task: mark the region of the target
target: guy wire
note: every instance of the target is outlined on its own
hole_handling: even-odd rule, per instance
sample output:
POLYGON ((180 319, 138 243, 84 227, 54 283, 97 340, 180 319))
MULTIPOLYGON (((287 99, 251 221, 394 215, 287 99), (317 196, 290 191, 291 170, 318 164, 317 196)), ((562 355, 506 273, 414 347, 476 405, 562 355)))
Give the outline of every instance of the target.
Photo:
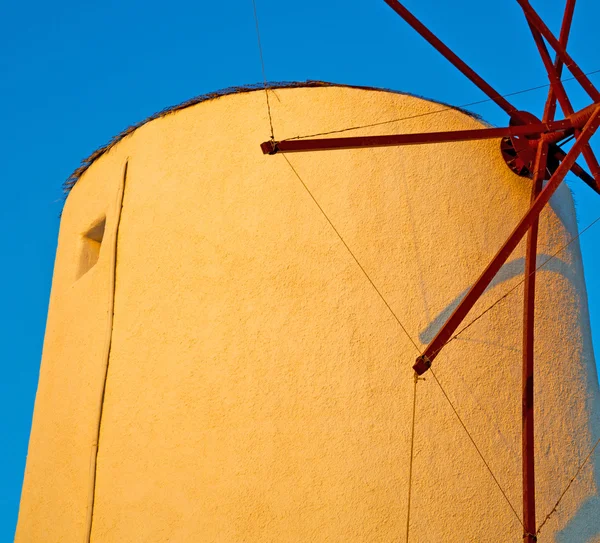
POLYGON ((352 251, 333 223, 300 176, 285 154, 286 153, 280 153, 286 161, 304 188, 329 224, 348 252, 352 257, 362 272, 394 318, 401 328, 406 336, 414 346, 416 350, 420 353, 420 350, 416 343, 382 294, 352 251))
POLYGON ((563 251, 593 226, 600 221, 600 216, 599 216, 565 244, 559 248, 556 252, 549 257, 532 272, 526 277, 525 277, 510 289, 481 313, 462 328, 443 345, 438 349, 437 353, 450 342, 457 338, 477 321, 512 293, 525 282, 528 277, 534 274, 555 258, 563 251))
MULTIPOLYGON (((341 235, 285 154, 281 153, 295 175, 354 260, 388 309, 407 337, 420 354, 421 351, 407 330, 341 235)), ((519 523, 523 528, 523 523, 475 441, 437 377, 433 369, 429 369, 441 391, 485 466, 519 523)), ((412 487, 412 479, 414 455, 414 442, 416 411, 416 390, 418 377, 415 373, 415 380, 413 392, 413 408, 412 417, 409 474, 406 535, 406 542, 409 542, 412 487)), ((438 351, 465 331, 484 315, 515 291, 528 278, 524 277, 521 281, 507 292, 447 341, 438 351)), ((600 220, 599 216, 579 232, 536 268, 530 275, 532 275, 545 266, 600 220)), ((600 438, 596 443, 563 492, 552 510, 547 516, 538 529, 537 534, 557 508, 562 499, 589 459, 600 442, 600 438)))
MULTIPOLYGON (((422 354, 420 349, 387 301, 370 277, 330 219, 284 153, 280 153, 286 161, 302 185, 345 247, 361 270, 369 282, 410 341, 412 342, 418 352, 422 354)), ((416 386, 418 377, 415 373, 415 379, 413 402, 413 416, 411 434, 411 454, 409 468, 409 496, 408 500, 406 540, 408 543, 410 520, 410 512, 412 488, 412 478, 414 443, 414 429, 416 413, 416 386)), ((506 495, 468 430, 437 379, 434 374, 435 379, 446 398, 485 465, 511 508, 517 517, 522 526, 521 520, 506 495)))
MULTIPOLYGON (((522 522, 499 483, 458 413, 436 376, 432 368, 428 368, 439 387, 471 441, 492 477, 521 524, 523 526, 522 522)), ((588 461, 600 443, 600 439, 598 439, 585 459, 569 482, 552 509, 545 518, 538 528, 536 535, 538 535, 543 527, 557 509, 561 501, 588 461)), ((445 346, 461 334, 484 315, 506 298, 520 286, 529 276, 525 277, 517 284, 464 327, 439 348, 438 352, 445 346)), ((536 268, 530 275, 534 274, 563 251, 596 223, 600 221, 600 216, 599 216, 559 249, 536 268)))
POLYGON ((457 411, 441 384, 434 372, 432 368, 428 368, 446 400, 452 409, 454 413, 477 452, 494 481, 502 494, 507 503, 510 507, 521 526, 523 527, 523 523, 517 512, 510 501, 506 493, 503 489, 480 450, 457 411))
MULTIPOLYGON (((281 153, 293 172, 324 217, 371 285, 401 328, 404 333, 414 346, 417 352, 421 352, 419 348, 407 330, 371 278, 339 232, 331 220, 287 157, 285 153, 281 153)), ((413 459, 414 461, 414 444, 416 413, 416 399, 417 385, 419 378, 415 372, 414 378, 412 417, 410 445, 409 477, 408 484, 407 518, 406 525, 406 543, 409 542, 410 520, 412 489, 413 459)))
POLYGON ((561 501, 585 465, 591 457, 594 452, 596 448, 600 443, 600 438, 599 438, 583 462, 579 467, 576 473, 571 479, 565 489, 560 496, 553 508, 548 514, 537 530, 536 535, 540 533, 542 528, 550 518, 557 509, 561 501))
POLYGON ((412 418, 410 442, 410 457, 409 466, 408 489, 407 515, 406 528, 406 543, 409 543, 410 520, 412 488, 412 480, 414 457, 414 445, 415 431, 417 384, 420 379, 417 373, 415 371, 414 376, 413 399, 412 414, 412 418))

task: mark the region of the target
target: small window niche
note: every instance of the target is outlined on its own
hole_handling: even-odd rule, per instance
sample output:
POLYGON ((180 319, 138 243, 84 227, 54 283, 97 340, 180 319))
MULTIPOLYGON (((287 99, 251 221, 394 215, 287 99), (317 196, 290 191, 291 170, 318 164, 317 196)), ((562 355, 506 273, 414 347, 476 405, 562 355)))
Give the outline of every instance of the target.
POLYGON ((80 247, 80 252, 79 267, 77 277, 78 279, 93 268, 98 261, 105 230, 106 221, 106 217, 102 217, 86 232, 82 236, 80 247))

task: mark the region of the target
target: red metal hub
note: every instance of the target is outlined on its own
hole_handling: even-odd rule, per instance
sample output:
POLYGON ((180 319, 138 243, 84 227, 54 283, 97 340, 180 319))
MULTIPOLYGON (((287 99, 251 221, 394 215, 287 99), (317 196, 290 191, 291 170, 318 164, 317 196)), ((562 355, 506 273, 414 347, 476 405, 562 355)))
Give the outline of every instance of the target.
MULTIPOLYGON (((534 165, 536 157, 537 144, 540 136, 527 134, 523 135, 518 134, 502 138, 500 146, 502 155, 505 161, 511 170, 519 176, 531 178, 533 174, 534 165)), ((532 114, 525 111, 519 111, 519 118, 511 117, 510 122, 510 126, 517 126, 522 125, 522 120, 526 119, 529 124, 540 124, 542 121, 532 114)), ((558 166, 560 162, 551 154, 549 153, 544 179, 548 179, 558 166)))

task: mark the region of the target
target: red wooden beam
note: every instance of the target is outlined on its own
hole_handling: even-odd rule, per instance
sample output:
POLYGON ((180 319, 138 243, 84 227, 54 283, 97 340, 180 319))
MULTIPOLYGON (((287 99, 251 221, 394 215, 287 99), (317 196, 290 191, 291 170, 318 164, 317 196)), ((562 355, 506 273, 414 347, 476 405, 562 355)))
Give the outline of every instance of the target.
MULTIPOLYGON (((597 185, 593 177, 588 174, 578 163, 574 163, 571 168, 571 172, 579 178, 589 186, 593 190, 600 195, 600 190, 597 185)), ((557 160, 562 161, 566 158, 566 153, 562 149, 555 145, 550 145, 550 152, 557 160)))
POLYGON ((600 93, 595 87, 562 45, 551 32, 527 0, 517 0, 524 12, 528 20, 542 35, 548 42, 555 51, 565 65, 589 95, 595 103, 600 102, 600 93))
MULTIPOLYGON (((552 61, 542 36, 536 28, 530 23, 530 29, 537 46, 548 75, 551 86, 552 96, 552 102, 555 102, 554 98, 557 98, 565 116, 572 116, 574 112, 572 105, 567 95, 555 65, 552 61)), ((598 183, 600 179, 600 166, 589 144, 583 147, 582 153, 594 179, 595 188, 599 190, 598 183)), ((576 128, 574 133, 576 137, 580 135, 580 130, 576 128)))
MULTIPOLYGON (((535 452, 534 448, 535 438, 534 415, 534 374, 535 296, 539 215, 533 220, 527 235, 525 267, 523 321, 522 376, 522 460, 523 516, 524 539, 525 543, 535 543, 536 539, 535 452)), ((544 142, 540 140, 536 154, 533 173, 533 181, 530 206, 534 204, 542 190, 547 165, 548 147, 544 142)), ((550 87, 546 103, 543 120, 550 121, 555 112, 549 107, 556 97, 550 87)))
POLYGON ((548 75, 551 90, 553 97, 558 99, 565 116, 572 115, 574 111, 560 78, 560 76, 556 69, 555 65, 552 61, 542 36, 538 30, 529 22, 529 27, 541 57, 548 75))
POLYGON ((267 141, 260 144, 264 154, 274 154, 278 152, 301 152, 321 150, 331 150, 374 147, 397 146, 464 141, 468 141, 526 135, 536 135, 557 132, 557 138, 562 138, 563 132, 573 128, 573 123, 570 118, 550 123, 539 123, 501 128, 474 129, 468 130, 387 135, 308 139, 300 140, 267 141))
POLYGON ((451 338, 456 330, 511 254, 561 183, 583 148, 600 124, 600 106, 598 106, 593 114, 586 124, 580 137, 573 146, 530 208, 493 259, 431 342, 417 359, 413 367, 416 373, 420 375, 426 371, 444 346, 451 338))
MULTIPOLYGON (((524 538, 525 543, 534 543, 536 539, 536 510, 535 477, 534 376, 535 354, 534 350, 535 322, 535 298, 537 251, 539 220, 539 215, 532 223, 527 235, 525 263, 524 305, 523 314, 522 415, 522 473, 524 538)), ((547 149, 541 141, 538 145, 533 172, 533 181, 530 205, 534 203, 542 189, 547 163, 547 149)), ((550 69, 544 55, 547 51, 540 34, 530 25, 534 38, 539 35, 540 41, 536 40, 550 79, 554 73, 560 83, 563 64, 558 55, 550 69)), ((576 0, 567 0, 559 40, 566 49, 576 0)), ((555 85, 550 85, 542 119, 546 122, 553 120, 556 112, 557 93, 553 92, 555 85)), ((573 112, 568 111, 562 108, 566 116, 573 112)))
MULTIPOLYGON (((439 133, 433 132, 422 134, 360 137, 350 138, 331 138, 299 140, 268 141, 261 143, 261 148, 264 154, 275 154, 279 152, 292 152, 333 150, 353 148, 387 146, 432 143, 440 143, 446 141, 465 141, 464 131, 459 131, 459 136, 448 139, 441 137, 435 141, 430 140, 432 134, 452 134, 452 132, 443 132, 439 133), (410 141, 411 138, 417 139, 421 141, 410 141)), ((570 168, 573 173, 600 194, 592 177, 576 163, 570 168)), ((566 153, 556 146, 550 145, 552 155, 560 161, 564 160, 566 153)), ((474 137, 468 139, 485 139, 484 130, 506 130, 504 129, 478 129, 471 131, 479 133, 474 137)), ((486 137, 499 137, 500 131, 486 137)), ((526 126, 518 127, 526 131, 530 129, 526 126)), ((539 131, 534 131, 534 135, 539 134, 539 131)), ((514 131, 517 127, 511 127, 514 131)))
MULTIPOLYGON (((559 43, 566 49, 570 33, 573 17, 575 5, 575 0, 567 0, 563 17, 559 38, 559 43)), ((556 112, 556 98, 551 87, 547 100, 543 118, 547 120, 553 120, 556 112)), ((557 75, 560 80, 564 64, 559 55, 556 55, 554 66, 557 75)))
MULTIPOLYGON (((461 59, 447 46, 415 17, 409 10, 396 0, 384 0, 388 5, 440 53, 479 88, 500 107, 513 118, 519 119, 520 112, 502 96, 461 59)), ((525 124, 527 121, 523 118, 521 123, 525 124)))
MULTIPOLYGON (((534 421, 534 338, 536 265, 539 219, 539 215, 533 220, 527 235, 525 266, 523 325, 522 406, 522 458, 524 542, 529 543, 534 543, 536 530, 535 480, 534 421)), ((534 169, 531 201, 532 205, 542 191, 548 152, 547 146, 542 140, 538 145, 534 169)))

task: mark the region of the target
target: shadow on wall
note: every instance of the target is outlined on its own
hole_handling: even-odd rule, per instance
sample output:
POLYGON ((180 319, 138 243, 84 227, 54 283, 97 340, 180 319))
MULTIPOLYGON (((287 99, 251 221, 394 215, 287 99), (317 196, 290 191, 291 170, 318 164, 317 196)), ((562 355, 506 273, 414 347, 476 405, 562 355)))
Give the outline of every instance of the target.
MULTIPOLYGON (((462 292, 435 317, 426 328, 419 333, 419 339, 422 343, 427 344, 431 342, 439 330, 469 291, 470 287, 462 292)), ((488 287, 485 293, 504 282, 524 274, 524 258, 522 257, 505 264, 494 278, 488 287)), ((538 267, 551 258, 553 258, 541 269, 548 271, 558 273, 566 277, 570 282, 574 282, 575 278, 575 270, 565 262, 550 255, 538 254, 536 263, 538 267)))
MULTIPOLYGON (((600 445, 590 460, 592 464, 597 494, 588 499, 571 519, 565 528, 556 534, 556 543, 600 543, 600 497, 598 493, 600 486, 600 445)), ((583 334, 583 356, 581 362, 589 370, 585 372, 587 377, 588 404, 587 408, 592 415, 590 419, 590 431, 591 439, 590 448, 600 436, 600 398, 597 375, 592 343, 590 334, 583 334)), ((589 316, 587 303, 581 303, 582 313, 581 317, 582 323, 589 323, 589 316)), ((573 484, 577 484, 576 480, 573 484)))
MULTIPOLYGON (((557 533, 557 543, 600 543, 600 496, 593 496, 583 504, 564 529, 557 533)), ((588 399, 588 412, 592 414, 590 418, 590 434, 592 438, 591 447, 600 434, 600 417, 596 416, 600 411, 600 396, 598 392, 598 383, 590 334, 583 334, 583 345, 581 365, 586 368, 588 399)), ((440 329, 470 289, 465 289, 433 319, 429 325, 419 333, 419 340, 425 344, 430 343, 440 329)), ((504 282, 524 274, 524 257, 506 263, 487 288, 486 292, 504 282)), ((554 257, 543 267, 543 270, 561 274, 572 283, 577 284, 576 277, 582 275, 582 270, 577 270, 562 260, 554 257)), ((600 456, 597 449, 592 462, 596 484, 596 489, 600 488, 600 456)), ((581 317, 582 325, 589 322, 589 318, 585 291, 580 304, 582 311, 581 317)), ((537 257, 537 267, 547 261, 552 256, 540 253, 537 257)), ((574 476, 578 466, 573 466, 574 476)))

